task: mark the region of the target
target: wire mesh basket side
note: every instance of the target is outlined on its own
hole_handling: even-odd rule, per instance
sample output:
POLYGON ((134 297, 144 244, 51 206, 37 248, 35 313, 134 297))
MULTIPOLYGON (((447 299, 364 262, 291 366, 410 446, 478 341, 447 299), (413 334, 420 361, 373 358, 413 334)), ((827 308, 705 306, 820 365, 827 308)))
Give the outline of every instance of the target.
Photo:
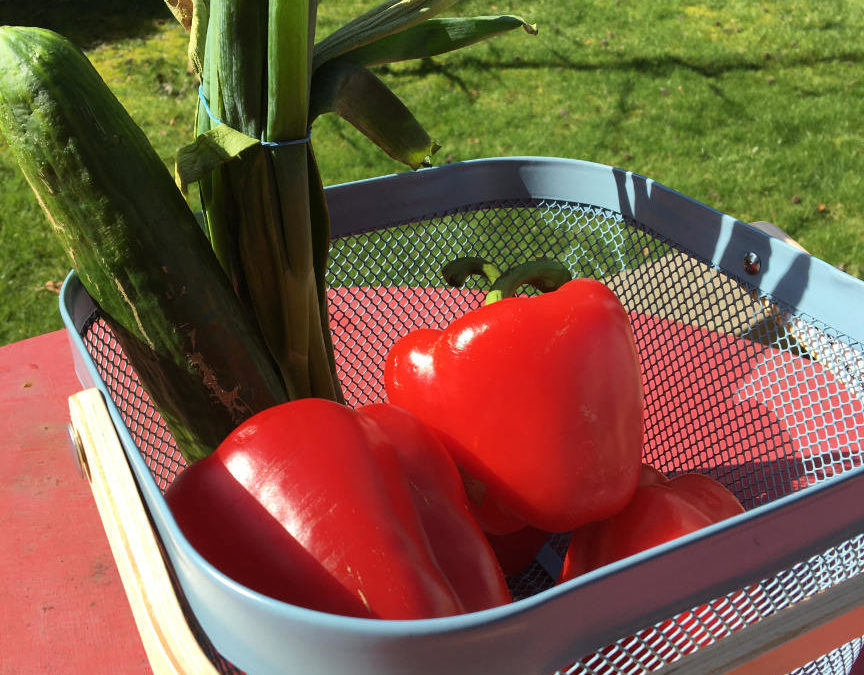
MULTIPOLYGON (((559 670, 555 675, 636 675, 656 670, 690 655, 782 610, 792 608, 826 590, 864 572, 864 533, 760 582, 741 589, 737 589, 706 603, 658 623, 635 634, 624 638, 559 670)), ((856 640, 794 671, 794 675, 817 673, 821 675, 846 675, 861 651, 862 641, 856 640)))
POLYGON ((387 351, 397 338, 420 327, 443 328, 462 312, 482 304, 481 282, 470 281, 465 291, 441 288, 440 267, 457 256, 483 256, 503 268, 537 257, 557 258, 576 276, 600 278, 617 294, 630 314, 643 368, 646 398, 645 458, 670 473, 699 470, 726 484, 750 508, 862 463, 860 420, 864 398, 849 386, 854 376, 838 377, 839 369, 816 359, 802 344, 817 334, 825 345, 820 355, 843 347, 850 353, 834 358, 834 365, 852 362, 864 352, 861 345, 846 345, 817 322, 798 317, 756 292, 611 211, 591 206, 546 200, 501 202, 479 205, 469 211, 441 213, 410 223, 343 238, 334 242, 328 279, 331 289, 331 319, 346 396, 353 405, 383 400, 382 370, 387 351))
MULTIPOLYGON (((381 371, 387 353, 397 338, 419 327, 443 328, 460 315, 482 303, 483 291, 478 281, 470 281, 466 289, 444 289, 439 272, 443 264, 459 256, 478 255, 505 267, 541 256, 558 258, 576 275, 602 278, 629 309, 642 363, 646 397, 645 458, 671 473, 699 469, 731 487, 748 508, 860 465, 863 452, 860 426, 864 383, 863 346, 845 343, 817 321, 792 315, 737 282, 658 239, 616 214, 589 206, 545 201, 480 205, 472 211, 450 213, 334 241, 328 278, 330 309, 337 364, 349 404, 359 405, 384 399, 381 371)), ((175 445, 128 364, 111 355, 120 350, 105 323, 98 319, 86 332, 89 348, 160 485, 164 490, 184 464, 175 445)))
POLYGON ((855 664, 859 662, 864 648, 864 637, 853 640, 793 671, 790 675, 835 675, 839 673, 846 674, 851 672, 855 664))
MULTIPOLYGON (((488 204, 474 211, 445 213, 422 222, 347 238, 335 244, 330 282, 344 293, 345 314, 337 303, 333 314, 336 336, 344 325, 360 324, 385 345, 373 359, 362 358, 363 378, 354 377, 350 361, 342 361, 347 380, 374 378, 378 383, 386 350, 400 335, 420 327, 444 327, 453 319, 440 306, 447 298, 433 272, 454 257, 471 255, 489 258, 505 267, 540 255, 565 261, 575 275, 602 278, 630 312, 646 380, 646 459, 672 474, 695 470, 712 476, 734 491, 749 509, 862 464, 862 426, 861 369, 847 367, 862 354, 861 345, 850 345, 818 321, 794 315, 764 295, 654 236, 617 214, 589 206, 545 201, 488 204), (386 326, 376 323, 376 316, 358 316, 352 306, 368 304, 367 287, 378 288, 377 313, 396 320, 386 326), (417 309, 410 317, 394 315, 388 301, 392 292, 417 309), (362 257, 364 290, 348 285, 357 259, 362 257), (399 291, 393 290, 392 267, 399 267, 399 291), (424 231, 419 240, 435 245, 415 246, 417 227, 424 231), (814 335, 822 344, 821 352, 813 349, 814 335), (547 237, 544 228, 556 229, 547 237)), ((860 540, 853 540, 778 577, 692 609, 596 654, 571 672, 643 673, 679 659, 781 609, 794 604, 831 585, 823 578, 827 570, 836 577, 840 557, 851 552, 850 560, 861 561, 860 540)), ((510 585, 518 598, 554 585, 555 573, 539 559, 510 585)), ((462 311, 480 305, 483 292, 474 287, 470 293, 450 297, 462 311)), ((381 385, 349 392, 357 404, 381 400, 381 385)), ((562 553, 562 541, 552 540, 547 548, 562 553)))
MULTIPOLYGON (((484 288, 473 279, 462 289, 445 288, 440 278, 441 265, 459 256, 483 256, 503 268, 538 257, 558 258, 577 276, 600 278, 616 293, 630 314, 642 364, 645 389, 645 459, 670 474, 698 470, 728 486, 749 509, 861 465, 864 410, 862 347, 811 317, 802 317, 616 213, 590 205, 544 200, 507 200, 433 215, 334 240, 328 274, 330 314, 337 365, 349 404, 360 405, 384 399, 382 372, 386 354, 397 338, 420 327, 442 328, 483 301, 484 288)), ((863 555, 860 537, 761 584, 730 593, 609 646, 562 673, 643 673, 676 660, 782 608, 798 602, 849 574, 860 574, 863 555)), ((85 341, 124 420, 163 492, 185 465, 179 452, 104 321, 97 318, 84 330, 85 341)), ((558 535, 524 574, 510 580, 514 598, 530 596, 555 584, 555 563, 566 546, 566 535, 558 535)))
POLYGON ((186 464, 164 420, 152 403, 107 322, 97 312, 83 328, 82 337, 101 377, 121 415, 124 422, 147 464, 159 488, 164 492, 186 464))

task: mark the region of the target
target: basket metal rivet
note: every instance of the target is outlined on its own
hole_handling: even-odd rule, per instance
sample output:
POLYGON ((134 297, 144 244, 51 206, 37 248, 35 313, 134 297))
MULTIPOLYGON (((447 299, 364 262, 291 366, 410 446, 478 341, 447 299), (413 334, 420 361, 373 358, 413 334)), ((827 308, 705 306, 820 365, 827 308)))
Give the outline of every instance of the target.
POLYGON ((747 252, 744 257, 743 262, 743 266, 746 273, 753 275, 758 274, 761 268, 761 261, 758 255, 754 252, 747 252))

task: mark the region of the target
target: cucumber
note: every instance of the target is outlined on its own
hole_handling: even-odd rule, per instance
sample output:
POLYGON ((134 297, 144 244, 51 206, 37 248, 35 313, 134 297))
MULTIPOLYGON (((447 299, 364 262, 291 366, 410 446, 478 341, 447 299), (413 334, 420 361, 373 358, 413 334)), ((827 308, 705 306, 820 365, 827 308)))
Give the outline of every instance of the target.
POLYGON ((69 256, 73 267, 104 316, 188 462, 207 456, 238 424, 256 412, 286 400, 285 387, 254 323, 243 309, 197 221, 162 160, 82 52, 64 37, 45 29, 0 26, 0 130, 69 256))

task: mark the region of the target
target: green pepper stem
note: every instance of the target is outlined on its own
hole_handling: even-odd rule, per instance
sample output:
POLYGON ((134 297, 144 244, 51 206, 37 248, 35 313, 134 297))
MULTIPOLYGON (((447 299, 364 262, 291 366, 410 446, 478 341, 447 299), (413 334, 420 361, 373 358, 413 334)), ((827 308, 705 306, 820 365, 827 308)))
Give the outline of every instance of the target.
POLYGON ((520 264, 501 275, 495 280, 484 302, 487 305, 505 298, 512 297, 520 287, 527 284, 544 293, 553 291, 572 279, 572 275, 564 265, 554 260, 546 259, 539 259, 520 264))
POLYGON ((460 287, 464 284, 469 276, 474 275, 479 275, 485 277, 491 286, 501 277, 501 273, 498 267, 483 258, 471 256, 467 256, 458 258, 446 264, 442 269, 442 275, 446 283, 451 286, 460 287))

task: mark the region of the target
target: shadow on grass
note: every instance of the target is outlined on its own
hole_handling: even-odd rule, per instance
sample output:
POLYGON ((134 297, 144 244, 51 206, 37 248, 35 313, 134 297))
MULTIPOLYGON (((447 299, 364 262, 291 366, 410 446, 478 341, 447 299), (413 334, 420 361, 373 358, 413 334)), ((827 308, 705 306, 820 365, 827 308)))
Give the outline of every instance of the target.
POLYGON ((162 0, 137 0, 133 2, 116 0, 0 0, 0 25, 36 26, 51 29, 63 35, 83 49, 91 48, 103 42, 132 37, 146 37, 153 32, 159 20, 173 21, 172 15, 162 0))
POLYGON ((407 68, 392 72, 386 65, 378 67, 381 72, 403 77, 419 77, 434 72, 454 80, 458 84, 457 76, 447 72, 464 68, 492 72, 504 70, 556 69, 587 72, 604 71, 628 71, 659 76, 666 75, 678 68, 688 69, 707 78, 714 78, 734 71, 757 71, 780 67, 814 66, 820 64, 840 62, 859 63, 864 61, 864 51, 858 50, 839 51, 822 54, 807 54, 770 62, 758 58, 730 57, 713 60, 685 59, 671 54, 657 57, 610 58, 592 61, 579 61, 566 54, 556 50, 550 50, 552 58, 542 59, 526 59, 519 57, 503 60, 463 56, 457 61, 447 62, 425 59, 413 68, 407 68))

